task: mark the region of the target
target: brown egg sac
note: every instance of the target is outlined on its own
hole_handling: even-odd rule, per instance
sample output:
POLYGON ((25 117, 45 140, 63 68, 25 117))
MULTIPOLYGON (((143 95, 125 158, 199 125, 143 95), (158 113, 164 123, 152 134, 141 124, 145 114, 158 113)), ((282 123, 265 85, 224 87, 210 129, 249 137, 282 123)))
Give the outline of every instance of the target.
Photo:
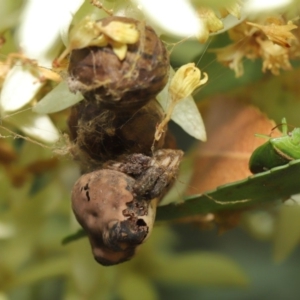
POLYGON ((155 97, 163 88, 167 82, 169 69, 169 58, 167 50, 152 28, 148 26, 143 22, 129 18, 112 16, 99 21, 103 26, 113 21, 119 21, 134 24, 139 32, 139 38, 136 43, 127 45, 127 51, 126 56, 122 61, 117 57, 110 45, 99 47, 88 47, 81 49, 76 49, 71 52, 68 70, 68 84, 71 91, 75 92, 79 91, 83 94, 85 98, 91 101, 100 101, 104 103, 105 107, 116 110, 133 109, 139 108, 155 97))
POLYGON ((168 146, 173 148, 174 144, 167 131, 167 125, 162 130, 162 135, 159 141, 155 141, 155 133, 165 114, 155 97, 164 87, 168 81, 169 59, 167 51, 153 30, 142 22, 133 19, 117 17, 110 17, 99 21, 104 27, 112 21, 117 21, 122 31, 123 23, 132 24, 136 34, 132 44, 125 45, 126 55, 120 58, 111 46, 115 44, 110 39, 106 46, 98 47, 94 46, 73 50, 70 56, 68 84, 72 92, 81 92, 85 99, 73 107, 68 121, 72 143, 70 151, 74 158, 80 165, 83 174, 75 184, 72 191, 72 208, 78 221, 88 235, 95 260, 103 265, 113 265, 128 260, 135 254, 137 247, 147 239, 153 227, 157 204, 170 188, 174 181, 183 155, 183 151, 161 148, 168 146))
POLYGON ((145 156, 141 154, 135 154, 127 158, 123 163, 110 161, 106 166, 113 169, 102 169, 82 175, 73 187, 72 196, 72 207, 76 218, 88 235, 95 259, 101 264, 106 266, 117 264, 130 259, 135 253, 137 246, 144 242, 151 232, 153 227, 155 216, 157 203, 169 188, 175 177, 183 153, 179 150, 160 150, 153 158, 145 156), (130 173, 130 176, 124 172, 130 173))

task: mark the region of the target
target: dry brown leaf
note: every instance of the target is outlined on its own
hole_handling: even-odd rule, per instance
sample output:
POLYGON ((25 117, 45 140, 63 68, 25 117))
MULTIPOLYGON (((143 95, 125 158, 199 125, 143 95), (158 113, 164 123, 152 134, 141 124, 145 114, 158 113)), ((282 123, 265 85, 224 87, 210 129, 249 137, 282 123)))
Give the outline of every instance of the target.
POLYGON ((53 169, 58 166, 58 158, 54 157, 53 158, 38 160, 31 163, 25 168, 26 171, 35 175, 38 175, 45 172, 49 172, 48 171, 53 169))
MULTIPOLYGON (((214 189, 221 185, 243 179, 251 175, 248 166, 249 159, 254 149, 264 143, 266 140, 253 136, 257 133, 269 135, 275 124, 257 109, 252 106, 243 103, 239 100, 222 97, 218 97, 211 100, 207 112, 204 117, 204 122, 207 130, 208 138, 208 142, 199 144, 196 151, 194 173, 188 192, 190 194, 202 193, 206 191, 214 189)), ((279 129, 272 131, 272 136, 280 135, 279 129)))
MULTIPOLYGON (((17 154, 16 152, 11 145, 7 143, 3 140, 0 140, 0 163, 3 164, 9 164, 16 160, 17 158, 17 154)), ((1 137, 1 133, 0 135, 1 137)))
POLYGON ((6 172, 6 176, 10 179, 11 184, 16 188, 18 188, 22 187, 25 183, 26 181, 30 179, 27 172, 21 167, 14 164, 10 165, 7 165, 5 168, 6 172))

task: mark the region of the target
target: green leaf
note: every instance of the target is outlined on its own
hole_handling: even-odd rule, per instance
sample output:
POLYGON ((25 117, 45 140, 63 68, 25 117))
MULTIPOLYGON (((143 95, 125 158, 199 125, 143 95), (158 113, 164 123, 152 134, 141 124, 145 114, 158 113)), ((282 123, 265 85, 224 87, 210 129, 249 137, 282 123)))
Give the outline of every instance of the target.
POLYGON ((299 177, 294 174, 300 174, 300 160, 295 160, 286 165, 277 167, 265 172, 251 176, 246 179, 218 187, 216 190, 210 191, 204 194, 189 197, 186 201, 180 204, 171 204, 164 206, 158 208, 156 221, 165 221, 204 213, 245 208, 268 202, 274 202, 277 200, 287 198, 294 194, 300 193, 299 177))
POLYGON ((63 110, 74 105, 79 102, 83 99, 83 97, 80 93, 74 94, 71 93, 68 88, 67 83, 64 81, 60 83, 33 107, 32 111, 41 114, 48 114, 63 110), (56 101, 56 99, 60 99, 60 102, 56 101))
POLYGON ((153 278, 158 280, 168 282, 174 284, 211 286, 247 286, 248 282, 248 278, 237 264, 227 257, 219 254, 209 253, 204 252, 200 253, 186 253, 183 255, 169 256, 164 258, 158 271, 152 274, 153 278))
POLYGON ((82 238, 83 237, 85 237, 87 235, 85 231, 83 229, 79 229, 78 231, 65 237, 62 241, 62 245, 66 245, 72 242, 82 238))
MULTIPOLYGON (((271 202, 275 204, 277 200, 286 199, 295 194, 300 193, 299 177, 294 174, 300 174, 300 160, 295 160, 286 165, 277 167, 265 172, 251 176, 243 180, 221 186, 219 186, 216 190, 210 191, 204 194, 196 195, 187 198, 184 202, 177 204, 171 204, 158 207, 156 221, 167 221, 189 216, 224 210, 232 210, 252 207, 266 203, 271 202)), ((86 236, 82 230, 72 235, 65 238, 63 244, 66 244, 79 238, 86 236)))
POLYGON ((154 300, 159 299, 154 286, 153 285, 150 280, 144 277, 140 274, 139 274, 132 272, 126 272, 124 275, 119 278, 118 290, 119 294, 123 300, 137 300, 141 299, 148 300, 154 300))
POLYGON ((4 288, 8 288, 6 289, 12 288, 18 286, 23 286, 35 283, 35 282, 52 277, 64 275, 68 274, 70 266, 67 257, 58 257, 56 258, 48 259, 48 260, 31 265, 27 268, 18 273, 16 277, 11 281, 9 285, 4 288))
POLYGON ((9 300, 8 296, 6 294, 2 292, 0 292, 0 300, 9 300))
POLYGON ((299 243, 300 239, 300 207, 295 205, 293 206, 284 206, 280 209, 277 221, 274 239, 274 257, 275 261, 280 262, 284 260, 293 250, 299 243))
POLYGON ((82 240, 76 243, 69 245, 69 261, 71 268, 70 268, 72 276, 72 284, 74 284, 77 295, 81 295, 81 299, 97 300, 95 299, 109 299, 108 294, 114 292, 114 287, 116 283, 116 278, 115 278, 117 270, 114 268, 108 268, 101 266, 95 262, 94 258, 91 254, 91 249, 89 244, 84 240, 82 240))

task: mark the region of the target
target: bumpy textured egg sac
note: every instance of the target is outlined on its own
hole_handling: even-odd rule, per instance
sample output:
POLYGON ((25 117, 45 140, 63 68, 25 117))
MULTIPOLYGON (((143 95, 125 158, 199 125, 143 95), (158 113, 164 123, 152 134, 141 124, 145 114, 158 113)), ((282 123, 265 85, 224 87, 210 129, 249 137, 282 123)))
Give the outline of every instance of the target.
POLYGON ((125 23, 135 23, 140 34, 138 42, 134 44, 128 45, 128 50, 125 59, 121 61, 115 54, 110 46, 102 47, 90 47, 74 50, 71 52, 68 70, 69 75, 68 80, 69 89, 73 92, 81 91, 85 98, 91 101, 100 101, 104 103, 107 108, 114 109, 129 110, 138 108, 142 106, 157 95, 164 87, 168 80, 169 64, 169 57, 165 47, 152 28, 137 20, 129 18, 113 16, 99 21, 104 25, 112 21, 121 21, 125 23))
POLYGON ((156 200, 151 201, 147 201, 135 198, 134 191, 135 180, 131 177, 123 173, 113 170, 102 169, 82 175, 74 186, 72 192, 72 206, 75 216, 82 227, 87 232, 95 259, 101 264, 106 266, 116 264, 130 259, 135 253, 137 246, 144 242, 152 230, 156 209, 156 200))
POLYGON ((84 101, 73 107, 70 115, 68 124, 70 129, 71 137, 74 142, 73 151, 74 157, 81 162, 83 171, 90 171, 94 169, 94 165, 89 167, 93 160, 101 164, 103 161, 114 159, 121 155, 136 153, 142 153, 146 155, 151 155, 152 151, 152 145, 154 145, 154 150, 162 148, 164 143, 164 135, 159 141, 154 144, 154 134, 157 126, 163 118, 164 114, 162 108, 156 100, 152 100, 133 114, 119 111, 117 112, 111 110, 105 109, 100 105, 94 102, 84 101))

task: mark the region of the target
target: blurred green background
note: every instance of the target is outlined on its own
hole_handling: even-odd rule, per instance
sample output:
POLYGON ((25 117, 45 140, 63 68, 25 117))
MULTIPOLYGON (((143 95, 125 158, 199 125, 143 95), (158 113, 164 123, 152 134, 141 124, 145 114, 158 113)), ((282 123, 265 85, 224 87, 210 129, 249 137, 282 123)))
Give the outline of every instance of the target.
MULTIPOLYGON (((151 237, 132 261, 113 267, 102 267, 93 260, 87 239, 81 239, 65 246, 61 246, 62 239, 79 228, 72 214, 70 206, 70 192, 79 172, 77 165, 68 157, 55 158, 52 151, 20 139, 15 139, 1 129, 0 134, 7 137, 0 140, 0 300, 87 300, 184 299, 225 299, 252 299, 299 299, 300 289, 300 251, 298 244, 300 237, 300 213, 298 207, 283 207, 277 204, 270 208, 245 213, 239 226, 220 235, 215 227, 206 231, 196 223, 186 224, 157 224, 151 237), (274 257, 282 261, 276 264, 274 257)), ((172 64, 175 68, 193 60, 201 69, 209 74, 210 82, 195 95, 198 102, 209 103, 210 98, 218 94, 226 95, 237 94, 241 96, 245 93, 255 105, 278 123, 285 117, 295 126, 300 126, 299 112, 300 105, 298 89, 299 83, 299 62, 293 62, 294 70, 290 72, 283 72, 277 77, 261 71, 261 61, 244 61, 245 73, 241 78, 236 78, 233 72, 216 62, 215 55, 206 50, 206 46, 201 46, 196 42, 185 42, 175 47, 172 56, 172 64)), ((179 147, 186 151, 197 142, 188 136, 175 124, 170 124, 171 130, 176 136, 179 147)), ((209 41, 208 49, 219 47, 228 43, 227 33, 215 37, 209 41)), ((66 112, 50 116, 62 132, 66 131, 66 112)), ((11 127, 4 119, 2 125, 17 132, 17 128, 11 127)))

